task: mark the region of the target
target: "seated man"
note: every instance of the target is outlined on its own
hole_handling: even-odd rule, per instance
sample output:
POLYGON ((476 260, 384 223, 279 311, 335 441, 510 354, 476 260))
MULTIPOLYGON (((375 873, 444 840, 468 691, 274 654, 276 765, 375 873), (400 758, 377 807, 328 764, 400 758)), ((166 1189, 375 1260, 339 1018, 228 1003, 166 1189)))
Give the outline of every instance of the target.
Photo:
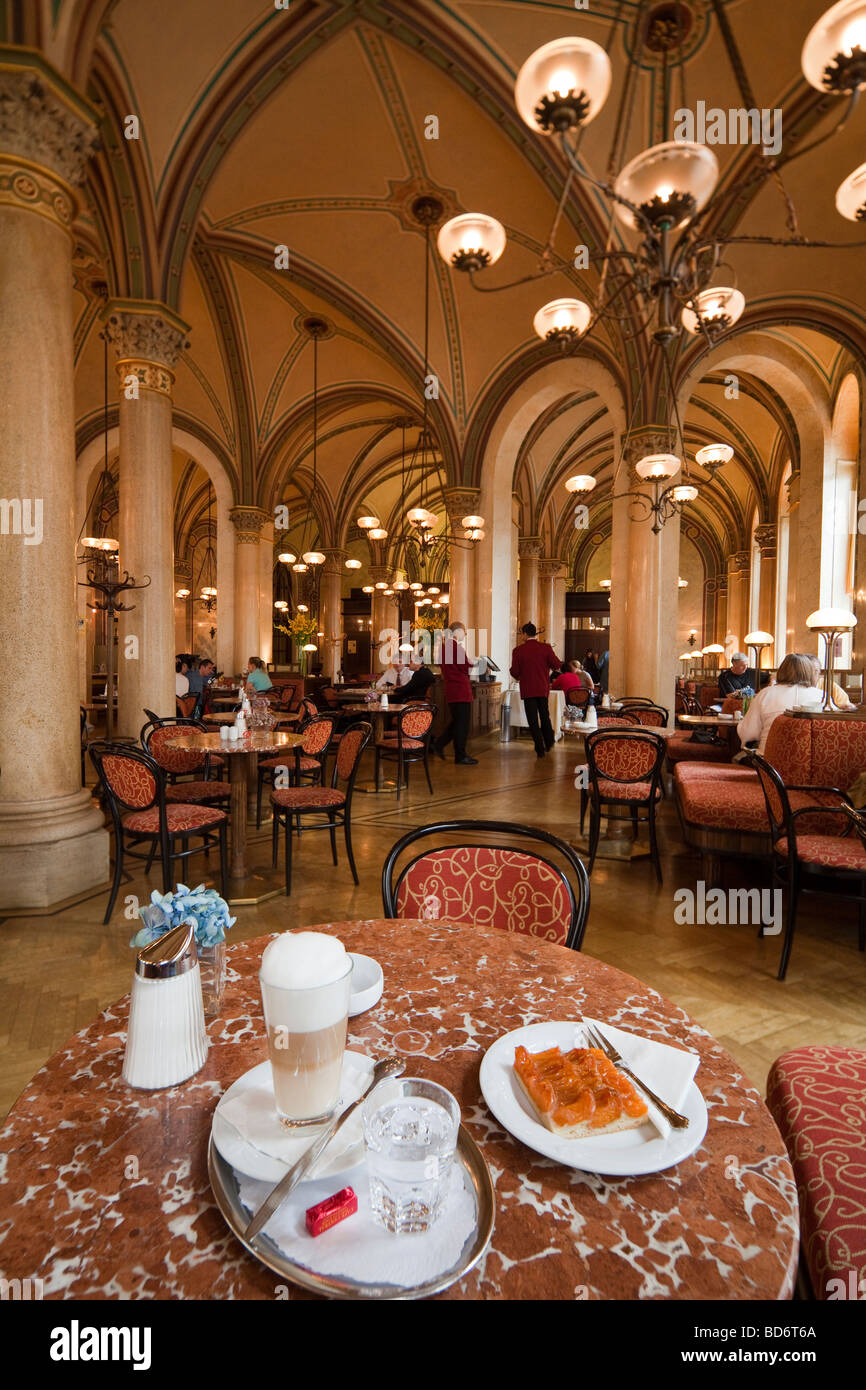
POLYGON ((406 684, 395 688, 389 699, 396 704, 402 704, 411 701, 427 701, 429 689, 435 683, 435 677, 430 668, 426 665, 421 657, 413 656, 411 660, 410 677, 406 684))
POLYGON ((412 670, 404 664, 399 655, 386 669, 376 682, 375 687, 378 691, 405 686, 412 679, 412 670))
POLYGON ((186 662, 180 656, 176 660, 176 697, 180 698, 186 696, 189 692, 188 668, 186 662))
POLYGON ((748 667, 748 659, 745 653, 736 652, 732 655, 730 668, 719 672, 719 693, 723 697, 733 694, 740 694, 748 696, 755 696, 757 685, 757 674, 754 669, 748 667))
POLYGON ((260 658, 251 656, 248 661, 249 667, 249 674, 247 685, 252 688, 255 693, 263 693, 272 689, 272 683, 265 668, 265 664, 260 658))

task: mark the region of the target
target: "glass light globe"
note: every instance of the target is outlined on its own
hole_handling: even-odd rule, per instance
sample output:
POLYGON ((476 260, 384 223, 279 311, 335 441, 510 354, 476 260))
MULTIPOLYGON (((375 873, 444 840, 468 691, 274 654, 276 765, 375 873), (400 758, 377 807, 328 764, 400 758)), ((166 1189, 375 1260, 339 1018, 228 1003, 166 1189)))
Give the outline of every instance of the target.
POLYGON ((274 602, 274 608, 282 611, 287 610, 288 606, 287 601, 283 600, 278 600, 274 602))
MULTIPOLYGON (((699 494, 698 488, 692 485, 684 484, 673 488, 670 495, 675 502, 680 503, 695 501, 699 494)), ((681 587, 687 586, 687 581, 680 580, 681 587)))
POLYGON ((719 644, 711 644, 701 649, 701 655, 716 654, 724 654, 725 650, 724 646, 719 644))
POLYGON ((362 566, 362 562, 359 560, 354 558, 350 558, 345 561, 345 568, 352 570, 359 570, 362 566))
POLYGON ((376 541, 384 540, 388 535, 388 531, 381 527, 376 527, 369 530, 368 533, 369 538, 376 541))
POLYGON ((566 480, 565 485, 566 490, 572 493, 589 493, 594 490, 597 485, 597 480, 590 475, 575 475, 566 480))
POLYGON ((428 586, 427 593, 430 595, 439 595, 441 591, 439 587, 433 586, 428 586))
POLYGON ((437 248, 443 260, 458 270, 477 271, 493 264, 501 257, 506 245, 506 234, 504 228, 496 219, 481 213, 466 213, 451 219, 442 226, 437 237, 437 248))
POLYGON ((589 306, 582 301, 572 298, 563 298, 548 302, 535 315, 533 321, 533 329, 540 338, 552 341, 581 337, 586 331, 592 318, 592 312, 589 306))
POLYGON ((374 591, 374 585, 367 585, 362 587, 362 592, 368 594, 372 594, 374 591))
POLYGON ((402 653, 411 653, 415 650, 412 644, 408 642, 399 645, 398 651, 402 653))
POLYGON ((291 566, 294 573, 306 573, 308 570, 308 565, 303 562, 297 562, 291 566))
MULTIPOLYGON (((650 148, 639 155, 624 168, 615 181, 614 188, 617 195, 638 208, 656 231, 676 229, 685 225, 696 213, 704 208, 712 195, 719 177, 718 163, 711 148, 694 142, 669 141, 650 148)), ((618 218, 628 226, 640 231, 645 230, 643 224, 627 206, 617 201, 614 205, 618 218)))
POLYGON ((866 2, 862 0, 841 0, 827 11, 812 28, 805 41, 801 57, 802 70, 808 82, 821 92, 850 93, 866 83, 866 2))
POLYGON ((745 635, 744 642, 747 646, 766 645, 773 644, 774 640, 773 635, 764 631, 758 630, 745 635))
POLYGON ((297 606, 298 612, 309 612, 309 606, 300 602, 297 606))
POLYGON ((278 555, 278 561, 287 564, 292 564, 296 561, 297 557, 293 552, 283 552, 278 555))
POLYGON ((855 615, 849 611, 839 608, 828 607, 814 611, 806 617, 806 625, 810 630, 843 631, 851 630, 858 623, 855 615))
POLYGON ((182 588, 176 591, 175 597, 179 599, 184 599, 190 596, 191 590, 187 588, 182 588))
POLYGON ((201 591, 201 595, 206 598, 209 597, 216 597, 218 592, 216 588, 211 586, 204 586, 201 591))
POLYGON ((589 124, 602 109, 609 93, 612 75, 610 61, 605 50, 591 40, 575 37, 566 37, 547 43, 531 54, 519 70, 515 86, 515 101, 520 118, 534 131, 549 134, 589 124))
POLYGON ((306 652, 315 652, 317 648, 315 643, 309 642, 311 643, 304 644, 302 650, 306 652))
POLYGON ((609 579, 606 579, 599 581, 599 587, 605 589, 611 589, 612 585, 612 581, 609 579))
POLYGON ((379 518, 371 515, 366 515, 358 518, 356 523, 359 528, 365 530, 370 530, 374 528, 379 527, 380 523, 379 518))
POLYGON ((408 590, 409 586, 408 582, 404 580, 394 581, 393 586, 394 590, 402 592, 408 590))
POLYGON ((423 589, 423 584, 416 582, 412 582, 409 587, 414 591, 418 591, 423 589))
POLYGON ((698 464, 708 469, 713 470, 729 462, 734 457, 734 449, 729 445, 720 443, 705 446, 696 452, 695 459, 698 464))
POLYGON ((705 330, 710 336, 721 333, 734 325, 740 319, 745 307, 745 298, 739 290, 729 287, 713 287, 694 296, 691 305, 683 308, 681 316, 683 327, 690 333, 696 335, 705 330))
POLYGON ((472 542, 479 542, 485 538, 485 532, 483 528, 476 527, 474 528, 467 528, 464 533, 464 538, 472 542))
POLYGON ((863 164, 847 177, 836 192, 836 207, 839 213, 848 220, 862 222, 866 221, 866 164, 863 164))
POLYGON ((115 551, 119 549, 119 540, 109 537, 84 537, 78 542, 82 547, 88 549, 95 549, 107 553, 111 551, 115 551))
POLYGON ((688 581, 683 579, 682 577, 678 577, 678 587, 682 589, 688 587, 688 581))
POLYGON ((385 596, 393 596, 394 592, 393 588, 388 587, 383 591, 385 596))
POLYGON ((688 661, 692 659, 694 654, 690 651, 682 653, 679 657, 679 660, 684 661, 688 661))
POLYGON ((423 521, 427 514, 426 509, 419 507, 413 507, 406 514, 406 518, 409 523, 413 525, 418 525, 423 521))
POLYGON ((484 526, 485 522, 484 517, 475 514, 464 516, 461 520, 461 524, 464 528, 471 529, 484 526))
POLYGON ((644 457, 636 463, 635 470, 640 478, 647 480, 663 480, 674 476, 680 467, 680 461, 678 457, 671 454, 653 454, 644 457))
POLYGON ((383 591, 388 588, 388 584, 383 581, 379 581, 375 583, 375 589, 379 591, 383 591))
POLYGON ((303 561, 309 565, 319 565, 325 563, 326 557, 322 552, 314 551, 308 551, 303 554, 303 561))

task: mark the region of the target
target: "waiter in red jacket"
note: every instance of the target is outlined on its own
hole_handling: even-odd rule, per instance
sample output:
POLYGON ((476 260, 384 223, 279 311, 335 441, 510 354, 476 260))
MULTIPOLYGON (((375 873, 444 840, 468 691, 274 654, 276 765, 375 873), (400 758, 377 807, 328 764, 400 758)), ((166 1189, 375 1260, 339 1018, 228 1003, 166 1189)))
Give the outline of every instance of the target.
POLYGON ((456 765, 477 765, 477 760, 467 755, 466 747, 470 726, 473 693, 469 673, 472 664, 465 649, 465 626, 459 622, 454 622, 450 624, 450 635, 442 643, 441 670, 445 696, 448 702, 450 714, 450 724, 433 744, 434 751, 444 761, 444 749, 453 738, 456 765))
POLYGON ((511 677, 519 682, 519 689, 526 713, 527 723, 534 741, 537 757, 542 758, 553 747, 555 740, 550 718, 548 699, 550 689, 549 672, 560 670, 561 662, 551 647, 546 643, 539 642, 536 628, 530 621, 521 628, 525 641, 513 650, 510 671, 511 677))

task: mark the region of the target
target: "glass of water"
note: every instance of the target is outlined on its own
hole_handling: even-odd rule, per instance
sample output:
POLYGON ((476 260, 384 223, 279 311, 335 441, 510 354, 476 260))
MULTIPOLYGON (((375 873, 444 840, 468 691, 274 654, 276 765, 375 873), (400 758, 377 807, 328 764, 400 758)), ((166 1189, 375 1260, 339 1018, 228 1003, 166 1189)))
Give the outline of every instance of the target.
POLYGON ((377 1222, 393 1233, 418 1233, 427 1231, 442 1213, 445 1205, 460 1122, 460 1108, 454 1096, 443 1087, 419 1078, 394 1078, 377 1085, 362 1107, 372 1212, 377 1222))

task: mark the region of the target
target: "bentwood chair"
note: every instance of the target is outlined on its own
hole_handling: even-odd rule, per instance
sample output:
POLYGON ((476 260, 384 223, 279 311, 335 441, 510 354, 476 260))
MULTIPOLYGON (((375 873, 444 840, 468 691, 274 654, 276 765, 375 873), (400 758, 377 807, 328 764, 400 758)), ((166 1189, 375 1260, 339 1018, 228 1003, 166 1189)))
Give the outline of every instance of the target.
MULTIPOLYGON (((640 722, 635 714, 598 709, 597 714, 597 723, 598 729, 624 729, 640 727, 640 722)), ((589 803, 589 785, 580 787, 581 794, 580 813, 580 834, 583 835, 587 808, 589 803)))
MULTIPOLYGON (((145 724, 140 733, 141 746, 159 765, 166 775, 165 794, 167 803, 217 804, 230 805, 231 787, 228 781, 211 779, 211 772, 215 769, 214 756, 193 748, 187 750, 168 746, 182 735, 184 730, 207 733, 211 731, 200 720, 171 718, 145 724), (178 778, 191 778, 183 782, 178 778)), ((224 765, 220 757, 218 765, 224 765)))
POLYGON ((409 704, 396 715, 394 732, 386 733, 375 743, 375 783, 379 786, 380 759, 397 761, 397 800, 401 798, 404 781, 408 792, 408 770, 411 762, 422 762, 431 796, 433 791, 429 768, 429 748, 437 705, 419 702, 409 704))
POLYGON ((607 814, 609 819, 626 819, 601 809, 605 807, 624 807, 629 813, 635 839, 640 821, 648 824, 651 856, 658 882, 663 883, 656 836, 655 817, 656 804, 661 795, 661 774, 665 753, 665 740, 649 731, 619 731, 607 729, 587 735, 585 741, 590 784, 590 854, 589 871, 591 875, 598 847, 602 814, 607 814))
POLYGON ((277 864, 279 828, 283 826, 285 833, 285 876, 287 897, 291 891, 292 861, 292 826, 295 822, 300 837, 302 819, 311 818, 305 829, 326 829, 330 832, 333 863, 337 865, 336 826, 343 824, 347 856, 355 885, 359 883, 351 843, 351 803, 358 766, 372 735, 372 725, 368 722, 358 722, 342 735, 333 770, 330 788, 319 786, 305 786, 275 790, 270 797, 273 814, 272 847, 274 868, 277 864), (344 791, 337 786, 341 780, 344 784, 344 791))
POLYGON ((801 892, 823 893, 833 897, 856 901, 858 905, 858 945, 862 952, 866 946, 866 816, 854 809, 845 793, 836 788, 786 786, 776 769, 761 755, 750 751, 747 759, 755 768, 764 794, 772 839, 773 880, 788 885, 788 896, 785 935, 777 979, 785 979, 792 947, 801 892), (790 791, 813 793, 817 796, 830 794, 839 800, 835 806, 820 804, 791 809, 790 791), (828 881, 837 881, 842 887, 830 887, 828 881), (846 885, 855 891, 843 891, 846 885))
POLYGON ((628 710, 636 717, 638 723, 646 727, 652 727, 667 728, 669 713, 667 709, 650 703, 638 705, 627 706, 628 710))
POLYGON ((585 712, 589 706, 592 696, 592 691, 585 688, 574 688, 566 691, 565 701, 566 705, 579 708, 585 712))
POLYGON ((308 720, 303 729, 303 743, 286 752, 264 759, 259 758, 257 796, 257 829, 261 824, 263 788, 266 783, 273 788, 281 771, 292 786, 299 786, 303 782, 323 784, 325 761, 336 722, 336 716, 331 714, 316 716, 308 720))
POLYGON ((102 924, 107 924, 113 910, 121 880, 125 855, 147 861, 148 869, 157 849, 162 863, 164 892, 170 892, 173 884, 172 864, 218 844, 220 857, 221 889, 224 898, 228 893, 226 838, 227 817, 224 811, 212 806, 170 803, 166 800, 165 773, 158 763, 144 751, 129 747, 120 748, 108 742, 90 743, 88 751, 105 793, 115 831, 115 866, 110 898, 102 924), (186 847, 191 837, 201 837, 202 845, 175 850, 178 841, 186 847), (147 851, 138 851, 137 845, 148 845, 147 851))
POLYGON ((495 928, 551 941, 579 950, 584 936, 590 900, 589 878, 582 862, 568 844, 542 829, 501 821, 452 820, 414 829, 395 843, 385 861, 382 874, 383 911, 388 918, 446 919, 454 922, 495 928), (397 873, 398 859, 426 840, 435 842, 423 848, 397 873))

